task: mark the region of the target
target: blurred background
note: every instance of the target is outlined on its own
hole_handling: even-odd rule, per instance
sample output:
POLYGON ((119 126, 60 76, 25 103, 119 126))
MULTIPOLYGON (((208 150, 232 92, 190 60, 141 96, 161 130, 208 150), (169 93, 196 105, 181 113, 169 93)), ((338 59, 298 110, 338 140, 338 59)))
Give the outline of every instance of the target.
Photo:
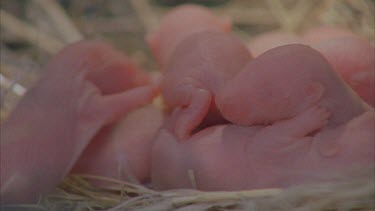
POLYGON ((318 25, 327 25, 344 27, 368 38, 374 44, 374 10, 374 0, 216 0, 60 0, 1 0, 1 37, 0 41, 1 55, 1 73, 0 77, 1 93, 0 101, 1 109, 1 120, 5 119, 9 112, 28 88, 33 85, 42 72, 42 67, 47 63, 48 59, 67 44, 82 39, 99 39, 104 40, 112 44, 117 48, 125 52, 147 71, 154 71, 158 68, 153 61, 149 50, 144 40, 146 34, 156 28, 161 17, 169 10, 178 5, 186 3, 195 3, 209 7, 216 15, 228 17, 233 21, 233 31, 246 42, 253 36, 266 31, 279 30, 298 33, 310 27, 318 25))

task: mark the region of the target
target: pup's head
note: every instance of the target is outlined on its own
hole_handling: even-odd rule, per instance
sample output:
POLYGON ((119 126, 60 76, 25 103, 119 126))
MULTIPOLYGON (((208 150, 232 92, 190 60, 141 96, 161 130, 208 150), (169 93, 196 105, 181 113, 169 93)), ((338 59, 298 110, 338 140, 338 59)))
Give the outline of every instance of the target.
POLYGON ((306 109, 319 101, 324 93, 327 83, 336 80, 331 77, 337 78, 332 68, 320 53, 307 46, 298 44, 292 44, 271 49, 255 59, 250 61, 246 67, 229 82, 226 85, 221 91, 216 100, 219 109, 224 117, 231 122, 243 125, 264 124, 291 117, 306 109))

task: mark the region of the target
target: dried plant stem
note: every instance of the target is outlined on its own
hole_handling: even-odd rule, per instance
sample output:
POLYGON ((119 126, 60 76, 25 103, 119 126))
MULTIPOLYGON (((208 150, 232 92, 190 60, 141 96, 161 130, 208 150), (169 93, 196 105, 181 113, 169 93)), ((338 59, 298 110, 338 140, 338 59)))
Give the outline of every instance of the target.
POLYGON ((172 200, 173 205, 177 207, 192 203, 213 202, 228 200, 235 200, 252 198, 265 197, 271 197, 279 194, 283 191, 280 189, 261 189, 257 190, 244 191, 230 192, 198 192, 191 196, 177 197, 173 199, 172 200))
POLYGON ((291 29, 289 23, 289 15, 287 11, 284 6, 280 0, 267 0, 268 7, 269 7, 271 12, 274 17, 279 23, 282 30, 291 31, 291 29))
POLYGON ((248 8, 246 12, 240 11, 242 10, 234 6, 230 6, 232 7, 216 9, 217 12, 219 16, 229 16, 232 21, 238 24, 259 25, 272 25, 276 23, 277 23, 274 17, 269 15, 269 11, 263 8, 248 8))
POLYGON ((5 89, 9 89, 17 95, 20 96, 24 95, 24 94, 26 91, 26 89, 21 85, 17 83, 15 83, 11 80, 7 78, 2 74, 0 72, 0 83, 1 87, 4 87, 5 89))
POLYGON ((116 179, 112 178, 105 177, 101 176, 91 175, 84 174, 80 174, 78 175, 72 175, 74 176, 81 177, 85 179, 91 179, 103 182, 106 182, 118 185, 122 188, 120 189, 125 189, 136 192, 140 194, 152 194, 156 192, 152 190, 144 187, 144 186, 131 183, 116 179))
POLYGON ((158 24, 157 17, 151 7, 148 1, 146 0, 131 0, 128 2, 130 2, 134 9, 137 14, 137 16, 142 23, 146 30, 146 32, 151 32, 157 25, 158 24))
POLYGON ((8 78, 3 74, 2 73, 3 71, 8 72, 16 72, 20 70, 18 70, 5 64, 1 63, 0 66, 0 71, 1 69, 0 76, 0 85, 6 90, 10 90, 14 93, 19 96, 23 96, 25 93, 27 89, 21 85, 12 80, 8 78))
POLYGON ((4 29, 8 31, 12 34, 33 44, 51 54, 53 54, 60 50, 64 46, 63 43, 47 34, 46 34, 30 25, 20 20, 7 12, 3 10, 0 10, 0 24, 4 29))
POLYGON ((54 23, 54 27, 61 35, 63 40, 67 43, 69 43, 83 39, 83 36, 75 26, 63 9, 55 0, 34 0, 34 2, 40 6, 46 12, 53 22, 54 23))
POLYGON ((197 189, 197 187, 195 175, 193 170, 191 169, 189 169, 187 173, 188 173, 188 176, 191 182, 191 184, 193 188, 193 189, 197 189))
POLYGON ((321 1, 301 0, 299 2, 298 0, 295 6, 292 10, 290 15, 288 19, 288 26, 289 30, 294 31, 298 30, 304 22, 305 20, 304 16, 305 17, 309 14, 312 9, 321 3, 321 1))

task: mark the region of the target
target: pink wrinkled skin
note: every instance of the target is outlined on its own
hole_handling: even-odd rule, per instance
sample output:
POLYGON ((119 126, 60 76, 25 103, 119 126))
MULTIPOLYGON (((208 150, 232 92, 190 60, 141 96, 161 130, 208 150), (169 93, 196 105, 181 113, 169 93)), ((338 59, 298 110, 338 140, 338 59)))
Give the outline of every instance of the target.
POLYGON ((158 30, 148 35, 146 39, 156 60, 161 66, 162 70, 169 61, 172 54, 178 44, 192 34, 203 31, 228 32, 231 30, 231 22, 227 19, 219 18, 213 15, 207 8, 195 5, 183 5, 173 9, 165 15, 162 19, 158 30))
POLYGON ((288 44, 296 43, 307 44, 316 49, 325 56, 325 57, 333 67, 357 94, 366 102, 370 105, 375 106, 375 48, 364 38, 354 34, 346 29, 324 26, 313 28, 305 32, 301 37, 290 33, 282 32, 270 32, 262 34, 252 39, 249 46, 256 57, 257 56, 272 48, 288 44))
POLYGON ((374 135, 373 131, 374 125, 374 112, 368 112, 331 131, 320 132, 312 137, 308 134, 318 129, 326 123, 329 112, 319 107, 313 107, 293 118, 275 123, 267 127, 243 127, 232 125, 224 125, 211 127, 201 131, 183 143, 170 133, 165 130, 160 134, 153 149, 152 181, 155 187, 159 189, 184 188, 192 188, 196 187, 201 190, 213 191, 218 190, 238 190, 260 188, 288 187, 292 185, 321 182, 335 181, 335 177, 330 177, 347 171, 348 169, 370 167, 374 164, 374 135), (193 185, 189 177, 189 171, 194 173, 196 184, 193 185))
POLYGON ((162 20, 159 28, 152 34, 148 36, 147 40, 157 62, 161 65, 163 74, 162 87, 162 92, 166 105, 172 110, 171 118, 173 123, 169 124, 171 130, 175 132, 179 138, 187 138, 194 130, 214 124, 226 122, 219 113, 215 103, 215 97, 221 86, 239 70, 251 57, 250 53, 239 39, 227 33, 230 29, 230 22, 216 17, 208 10, 203 7, 190 5, 184 5, 171 10, 162 20))
POLYGON ((235 77, 227 83, 220 102, 229 104, 221 106, 223 115, 232 122, 239 122, 245 126, 231 124, 214 126, 203 129, 184 141, 180 141, 174 132, 166 130, 160 132, 153 149, 152 182, 155 187, 162 189, 196 187, 201 190, 237 190, 257 188, 270 188, 326 181, 332 181, 331 173, 344 172, 355 167, 370 166, 374 164, 374 110, 366 105, 350 90, 318 52, 304 45, 287 45, 270 50, 253 60, 235 77), (192 184, 189 173, 193 172, 196 184, 192 184))
POLYGON ((164 121, 164 115, 162 110, 152 105, 148 105, 134 110, 130 112, 122 119, 113 126, 106 127, 99 133, 85 150, 78 162, 74 165, 73 173, 80 173, 104 176, 121 180, 130 181, 137 183, 144 183, 149 181, 151 165, 151 149, 156 135, 159 129, 162 125, 164 121))
POLYGON ((162 66, 161 81, 161 91, 168 109, 167 113, 150 103, 158 91, 157 85, 151 85, 152 77, 144 73, 122 53, 102 43, 85 41, 70 45, 52 59, 45 69, 45 73, 37 85, 29 91, 1 127, 1 149, 0 181, 1 203, 36 202, 40 196, 49 192, 70 172, 99 175, 144 184, 150 182, 157 189, 186 188, 197 188, 201 190, 238 190, 258 188, 271 188, 319 182, 333 181, 336 175, 357 168, 373 167, 375 152, 375 111, 359 97, 374 106, 374 47, 365 40, 346 31, 329 28, 320 28, 306 32, 303 37, 279 32, 266 34, 253 40, 251 44, 257 58, 253 58, 249 50, 240 40, 230 33, 230 22, 214 16, 209 10, 199 6, 185 5, 172 10, 162 19, 160 28, 146 38, 157 61, 162 66), (285 45, 292 43, 304 43, 313 47, 299 44, 285 45))
POLYGON ((103 126, 111 124, 132 110, 151 102, 157 91, 156 87, 150 85, 144 86, 149 80, 145 74, 140 72, 134 64, 124 55, 105 44, 97 42, 82 41, 68 46, 52 59, 45 69, 45 73, 35 87, 30 90, 19 103, 15 109, 1 127, 1 181, 0 185, 1 195, 1 203, 19 203, 36 202, 40 196, 52 190, 70 171, 87 145, 103 126))
POLYGON ((362 99, 370 105, 375 106, 375 48, 369 42, 362 38, 353 36, 346 36, 344 37, 338 37, 319 41, 321 42, 312 43, 311 46, 323 54, 333 67, 362 99))
POLYGON ((270 49, 280 46, 290 44, 299 44, 303 43, 303 39, 301 38, 297 35, 291 33, 279 31, 273 31, 269 32, 266 32, 252 38, 248 44, 248 46, 255 57, 259 56, 260 55, 270 49))
POLYGON ((335 126, 343 123, 364 112, 366 107, 358 96, 354 94, 341 78, 336 73, 320 53, 310 47, 299 44, 291 44, 271 49, 247 64, 232 80, 228 81, 220 94, 217 102, 223 103, 218 106, 223 116, 231 122, 243 125, 266 124, 280 119, 289 118, 305 110, 312 105, 319 101, 332 112, 331 120, 328 126, 335 126))
POLYGON ((219 113, 215 103, 216 97, 222 86, 240 70, 251 58, 250 53, 240 40, 231 35, 222 33, 212 32, 201 32, 190 36, 179 44, 172 57, 171 61, 167 66, 162 83, 162 92, 165 102, 172 110, 173 127, 172 130, 176 133, 179 138, 187 138, 191 133, 195 129, 200 125, 203 127, 224 122, 220 113, 219 113))
POLYGON ((303 38, 306 43, 316 43, 325 40, 329 40, 334 38, 343 37, 358 37, 358 35, 352 34, 354 33, 349 30, 344 28, 325 26, 316 26, 318 27, 313 27, 307 30, 303 33, 303 38))

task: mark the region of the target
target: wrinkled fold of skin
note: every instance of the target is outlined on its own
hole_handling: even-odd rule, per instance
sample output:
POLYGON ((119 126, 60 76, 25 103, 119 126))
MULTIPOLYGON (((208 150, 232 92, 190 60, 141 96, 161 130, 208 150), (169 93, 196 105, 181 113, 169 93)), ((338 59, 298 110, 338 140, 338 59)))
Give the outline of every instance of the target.
POLYGON ((214 126, 202 130, 191 136, 188 140, 181 142, 176 135, 167 130, 162 130, 157 138, 153 149, 152 183, 156 188, 163 189, 196 187, 201 190, 238 190, 258 188, 271 188, 319 182, 327 182, 335 180, 337 175, 344 175, 348 170, 373 166, 375 137, 373 131, 375 124, 374 110, 363 103, 344 83, 320 53, 307 46, 301 45, 289 45, 272 49, 253 60, 234 78, 224 87, 222 102, 232 103, 229 105, 218 105, 219 109, 228 106, 228 109, 221 110, 231 121, 243 123, 245 127, 233 124, 214 126), (194 180, 191 179, 191 172, 194 176, 194 180))
POLYGON ((40 196, 52 190, 69 172, 85 148, 102 127, 110 124, 134 109, 150 103, 157 92, 157 87, 150 85, 144 86, 149 80, 147 76, 139 71, 135 65, 124 55, 105 44, 94 41, 83 41, 70 45, 64 49, 50 61, 38 83, 26 93, 9 117, 1 126, 1 181, 0 185, 1 197, 1 203, 29 203, 36 202, 40 196))
POLYGON ((195 5, 186 4, 175 8, 167 13, 161 20, 159 28, 147 36, 146 39, 157 62, 161 67, 162 72, 170 60, 170 59, 173 52, 180 42, 191 35, 202 31, 225 32, 229 32, 231 29, 231 23, 228 19, 216 17, 208 8, 195 5))
POLYGON ((160 133, 153 149, 152 182, 155 188, 159 189, 194 188, 207 191, 222 191, 270 188, 284 188, 297 185, 337 181, 337 179, 350 179, 350 171, 360 169, 373 168, 374 146, 374 112, 369 111, 355 118, 337 129, 319 133, 312 137, 308 134, 320 127, 311 127, 310 131, 305 129, 306 124, 319 125, 324 125, 324 118, 317 121, 315 112, 308 114, 308 121, 301 122, 296 118, 281 122, 275 123, 267 127, 242 127, 234 125, 223 125, 211 127, 201 131, 191 137, 188 141, 182 142, 177 140, 175 136, 167 131, 160 133), (294 126, 296 130, 287 130, 290 126, 294 126), (191 179, 192 172, 195 180, 191 179))

